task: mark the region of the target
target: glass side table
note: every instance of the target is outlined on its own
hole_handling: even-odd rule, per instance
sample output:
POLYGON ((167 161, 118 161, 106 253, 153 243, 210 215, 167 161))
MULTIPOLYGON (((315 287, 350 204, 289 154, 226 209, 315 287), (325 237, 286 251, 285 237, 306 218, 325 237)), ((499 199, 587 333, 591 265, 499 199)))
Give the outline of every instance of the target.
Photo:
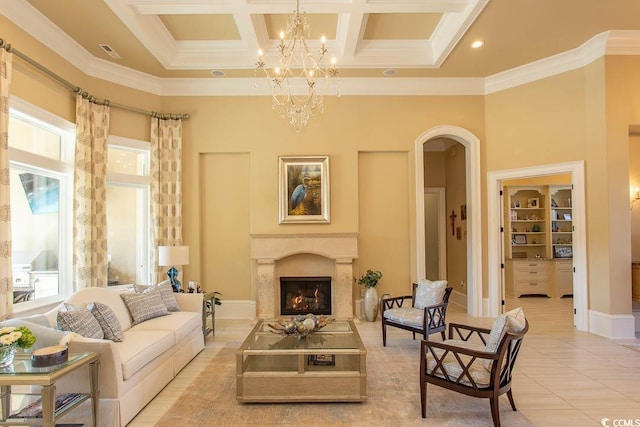
POLYGON ((2 406, 0 426, 39 425, 46 427, 54 427, 56 420, 72 410, 86 400, 92 399, 92 419, 94 427, 98 425, 99 377, 100 357, 98 353, 73 353, 68 356, 68 361, 57 365, 46 367, 32 367, 30 354, 16 354, 12 364, 4 368, 0 368, 0 402, 2 406), (12 386, 41 386, 41 417, 27 418, 22 416, 16 417, 17 413, 11 414, 12 386), (74 393, 63 403, 56 406, 56 382, 66 375, 86 365, 89 365, 90 379, 90 393, 74 393))
POLYGON ((205 340, 208 334, 210 333, 215 337, 215 292, 205 292, 203 296, 202 326, 203 335, 205 340), (207 319, 211 317, 211 327, 209 328, 207 324, 207 319))

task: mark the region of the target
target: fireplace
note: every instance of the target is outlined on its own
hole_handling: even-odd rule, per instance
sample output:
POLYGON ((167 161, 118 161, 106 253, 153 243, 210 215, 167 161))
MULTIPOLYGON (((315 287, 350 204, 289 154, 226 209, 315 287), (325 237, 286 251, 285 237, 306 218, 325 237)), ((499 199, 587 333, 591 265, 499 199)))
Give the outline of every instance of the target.
POLYGON ((317 315, 331 315, 331 277, 321 277, 280 277, 280 311, 282 315, 294 315, 311 313, 317 315))
POLYGON ((358 258, 357 234, 351 234, 298 234, 294 235, 262 234, 251 234, 251 255, 255 265, 253 281, 256 287, 256 316, 261 319, 273 319, 283 315, 280 311, 280 284, 278 278, 307 276, 316 277, 332 276, 331 293, 331 315, 337 319, 353 319, 353 261, 358 258))

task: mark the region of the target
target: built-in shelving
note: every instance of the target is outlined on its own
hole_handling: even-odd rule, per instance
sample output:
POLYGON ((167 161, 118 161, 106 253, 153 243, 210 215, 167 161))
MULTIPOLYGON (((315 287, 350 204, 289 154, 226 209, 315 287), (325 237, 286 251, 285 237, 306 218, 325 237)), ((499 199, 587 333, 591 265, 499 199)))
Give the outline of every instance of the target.
POLYGON ((546 186, 505 186, 505 231, 506 285, 507 293, 517 297, 527 294, 536 294, 560 297, 573 294, 572 270, 573 238, 573 217, 571 201, 571 188, 567 186, 546 186))

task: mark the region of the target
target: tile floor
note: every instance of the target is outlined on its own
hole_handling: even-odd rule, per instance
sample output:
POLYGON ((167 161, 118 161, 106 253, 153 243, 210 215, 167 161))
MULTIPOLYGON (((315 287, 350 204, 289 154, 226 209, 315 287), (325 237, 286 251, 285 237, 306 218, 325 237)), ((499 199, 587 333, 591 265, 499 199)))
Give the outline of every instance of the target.
MULTIPOLYGON (((640 340, 610 340, 593 334, 576 331, 572 324, 572 298, 524 297, 507 301, 507 308, 522 306, 530 322, 530 328, 517 363, 517 373, 514 378, 513 391, 516 405, 531 421, 540 426, 600 426, 603 418, 610 418, 609 425, 615 425, 613 420, 619 420, 616 425, 635 426, 640 425, 640 340)), ((216 322, 216 336, 206 338, 207 349, 199 355, 130 423, 129 427, 153 426, 170 407, 183 391, 226 343, 233 341, 243 341, 253 325, 247 320, 217 320, 216 322)), ((491 326, 492 318, 469 318, 461 307, 451 305, 447 316, 449 321, 487 326, 491 326)), ((370 339, 381 339, 380 320, 372 323, 362 322, 357 325, 361 335, 370 339)), ((390 328, 388 334, 388 340, 412 338, 409 332, 390 328)))

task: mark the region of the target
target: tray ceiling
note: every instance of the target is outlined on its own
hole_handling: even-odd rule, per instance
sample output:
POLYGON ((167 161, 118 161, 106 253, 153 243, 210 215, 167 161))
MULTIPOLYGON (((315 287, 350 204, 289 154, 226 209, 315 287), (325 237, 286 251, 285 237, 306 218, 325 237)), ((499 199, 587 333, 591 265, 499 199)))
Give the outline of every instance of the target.
MULTIPOLYGON (((300 10, 306 14, 311 28, 312 46, 321 35, 326 36, 330 56, 336 56, 340 77, 382 77, 384 70, 393 68, 397 77, 425 77, 484 78, 578 48, 595 36, 609 30, 640 30, 640 2, 636 0, 468 0, 300 0, 300 10), (471 49, 470 43, 481 38, 486 45, 479 49, 471 49)), ((67 52, 74 49, 98 62, 106 61, 118 67, 158 78, 211 78, 213 69, 227 77, 253 78, 258 48, 263 48, 266 62, 275 54, 278 34, 295 8, 295 0, 0 0, 0 12, 53 49, 67 52), (110 56, 99 45, 107 45, 117 53, 118 59, 110 56)))

